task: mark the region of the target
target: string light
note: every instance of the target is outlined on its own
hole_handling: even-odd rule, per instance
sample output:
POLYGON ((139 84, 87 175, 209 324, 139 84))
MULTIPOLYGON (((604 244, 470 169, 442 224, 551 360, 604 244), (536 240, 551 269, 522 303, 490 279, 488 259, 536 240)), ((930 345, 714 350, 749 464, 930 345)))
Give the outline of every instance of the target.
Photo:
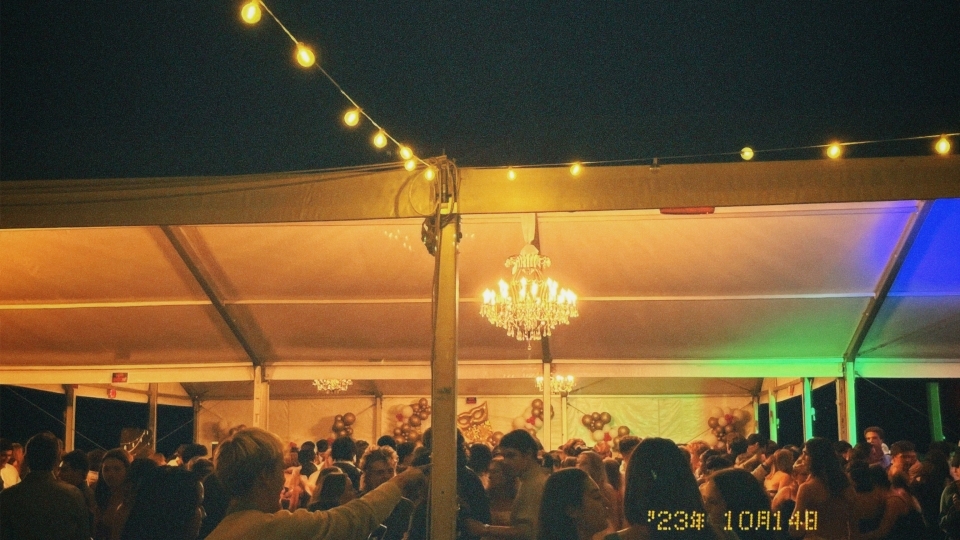
POLYGON ((404 164, 404 168, 408 171, 412 171, 415 170, 416 166, 416 161, 413 159, 407 159, 404 164))
POLYGON ((516 179, 516 173, 513 167, 509 167, 507 173, 508 179, 512 181, 516 179))
POLYGON ((842 156, 843 151, 842 146, 838 143, 832 143, 827 147, 826 154, 830 159, 837 159, 842 156))
POLYGON ((578 176, 581 174, 582 170, 582 164, 579 162, 574 162, 570 167, 570 174, 573 176, 578 176))
POLYGON ((308 68, 314 65, 316 60, 315 54, 309 47, 302 43, 298 43, 295 55, 297 61, 303 68, 308 68))
POLYGON ((241 7, 241 14, 242 20, 248 24, 252 25, 258 23, 260 20, 262 15, 258 0, 252 0, 241 7))
POLYGON ((941 155, 945 155, 949 153, 951 148, 951 144, 949 139, 945 136, 941 136, 937 141, 934 148, 937 153, 941 155))
POLYGON ((424 176, 427 181, 433 181, 436 176, 436 172, 434 168, 435 167, 428 167, 425 172, 424 176))
POLYGON ((401 158, 405 160, 409 160, 413 157, 413 153, 411 149, 407 146, 399 145, 399 154, 401 158))
POLYGON ((372 140, 373 143, 376 148, 380 149, 384 148, 387 144, 388 140, 386 135, 384 131, 380 129, 374 136, 372 140))
POLYGON ((359 109, 352 108, 345 113, 343 117, 343 121, 347 126, 352 127, 357 126, 360 120, 360 113, 359 109))
POLYGON ((744 147, 740 152, 741 158, 746 161, 750 161, 754 156, 754 152, 752 148, 748 147, 744 147))

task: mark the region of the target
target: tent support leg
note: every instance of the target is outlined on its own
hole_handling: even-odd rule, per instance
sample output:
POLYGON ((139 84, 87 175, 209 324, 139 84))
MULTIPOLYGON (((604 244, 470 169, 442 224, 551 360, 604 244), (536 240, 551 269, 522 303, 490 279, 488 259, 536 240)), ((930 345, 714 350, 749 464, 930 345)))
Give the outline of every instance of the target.
POLYGON ((269 429, 269 383, 264 378, 263 367, 258 366, 254 368, 253 424, 253 426, 265 429, 269 429))
MULTIPOLYGON (((457 538, 457 474, 456 433, 458 326, 458 253, 459 215, 451 215, 455 205, 451 204, 437 217, 442 224, 437 242, 438 248, 435 257, 436 272, 432 360, 431 364, 432 386, 432 467, 429 514, 430 538, 457 538)), ((441 176, 445 177, 449 172, 445 167, 441 167, 441 176)))
POLYGON ((568 439, 567 432, 567 418, 568 410, 567 412, 568 397, 568 393, 562 393, 560 398, 561 420, 561 444, 565 444, 568 439))
POLYGON ((158 433, 157 432, 157 418, 158 412, 157 408, 158 402, 158 383, 150 383, 148 386, 148 429, 150 433, 150 436, 152 452, 157 452, 158 433))
POLYGON ((777 415, 777 402, 776 393, 772 389, 768 391, 768 399, 769 411, 768 416, 770 436, 770 440, 777 442, 778 438, 778 425, 779 423, 777 415))
POLYGON ((943 428, 941 410, 939 386, 939 382, 931 382, 926 385, 931 437, 933 442, 944 440, 943 428))
POLYGON ((384 433, 382 427, 382 419, 383 399, 382 395, 378 394, 374 396, 374 408, 373 437, 370 441, 376 441, 384 433))
POLYGON ((200 430, 200 424, 201 402, 197 397, 194 397, 192 401, 193 405, 193 442, 197 444, 200 440, 201 435, 200 430))
POLYGON ((754 422, 754 426, 753 433, 759 433, 759 421, 760 423, 759 414, 759 406, 760 404, 759 399, 759 395, 754 395, 752 398, 753 416, 754 422))
POLYGON ((74 385, 63 385, 66 399, 64 413, 65 434, 64 441, 64 446, 65 452, 69 452, 75 449, 76 427, 76 390, 74 385))
POLYGON ((815 411, 812 402, 812 378, 808 377, 802 377, 803 389, 802 397, 803 417, 804 442, 814 437, 813 423, 815 419, 815 411))
POLYGON ((856 409, 856 402, 855 383, 856 379, 855 368, 855 363, 852 361, 845 361, 843 365, 843 380, 839 381, 837 386, 839 427, 840 431, 840 439, 846 440, 852 445, 856 444, 858 440, 856 409))
POLYGON ((542 363, 542 374, 544 383, 542 388, 543 414, 544 419, 542 424, 541 441, 546 453, 552 448, 552 431, 551 427, 552 419, 550 413, 552 405, 552 394, 551 371, 552 363, 542 363))

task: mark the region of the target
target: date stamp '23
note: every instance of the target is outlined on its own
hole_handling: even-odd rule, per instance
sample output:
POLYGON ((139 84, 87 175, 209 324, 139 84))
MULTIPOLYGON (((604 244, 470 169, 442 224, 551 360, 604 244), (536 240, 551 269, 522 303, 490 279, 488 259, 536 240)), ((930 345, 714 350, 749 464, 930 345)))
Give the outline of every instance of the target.
MULTIPOLYGON (((744 531, 750 530, 783 531, 790 527, 807 531, 816 531, 818 523, 817 511, 809 510, 802 514, 796 512, 785 520, 779 511, 755 511, 725 512, 722 523, 716 524, 724 530, 729 531, 739 530, 744 531)), ((679 511, 649 510, 648 515, 648 522, 658 530, 663 531, 674 531, 701 530, 708 526, 708 518, 705 513, 693 511, 679 511)))

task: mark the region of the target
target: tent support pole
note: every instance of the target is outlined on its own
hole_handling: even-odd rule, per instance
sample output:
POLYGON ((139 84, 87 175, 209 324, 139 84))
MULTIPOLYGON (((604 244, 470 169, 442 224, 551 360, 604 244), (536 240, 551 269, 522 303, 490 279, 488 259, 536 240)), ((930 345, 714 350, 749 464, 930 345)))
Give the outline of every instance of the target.
POLYGON ((944 439, 941 411, 939 382, 930 382, 926 384, 931 436, 933 442, 943 441, 944 439))
POLYGON ((753 416, 754 422, 754 426, 753 433, 759 433, 759 404, 760 406, 759 395, 755 394, 752 398, 753 416))
POLYGON ((265 380, 263 367, 258 366, 254 368, 254 375, 253 418, 253 426, 265 429, 269 429, 269 382, 265 380))
POLYGON ((433 337, 431 371, 432 381, 432 470, 428 516, 431 538, 457 538, 457 425, 456 421, 459 287, 458 278, 458 246, 460 227, 456 196, 459 185, 456 169, 452 162, 443 159, 438 168, 439 212, 428 219, 428 225, 440 230, 436 238, 433 320, 433 337))
POLYGON ((66 384, 63 386, 65 393, 64 423, 65 425, 64 448, 65 452, 69 452, 75 450, 76 426, 76 390, 74 385, 66 384))
POLYGON ((845 440, 854 446, 857 442, 856 400, 855 393, 855 363, 851 361, 845 361, 843 365, 843 378, 836 380, 837 407, 839 439, 845 440))
POLYGON ((150 383, 148 387, 148 427, 150 434, 151 446, 153 453, 157 452, 158 433, 157 432, 157 422, 158 410, 157 410, 159 390, 158 391, 159 383, 150 383))
POLYGON ((567 432, 567 418, 568 410, 567 412, 568 397, 568 393, 562 393, 560 398, 561 420, 561 444, 565 444, 568 439, 567 432))
POLYGON ((374 431, 372 441, 377 441, 383 432, 382 425, 382 420, 383 398, 379 393, 374 398, 374 416, 373 429, 374 431))
POLYGON ((544 362, 542 365, 543 387, 542 385, 543 417, 541 439, 545 452, 548 452, 552 447, 552 432, 551 427, 552 419, 550 413, 552 405, 552 391, 551 372, 552 364, 544 362))
POLYGON ((815 410, 812 403, 812 383, 813 379, 809 377, 803 377, 802 381, 803 385, 802 396, 803 418, 804 442, 814 437, 813 423, 815 419, 815 410))
POLYGON ((770 440, 777 442, 778 438, 778 425, 779 423, 777 415, 777 402, 776 393, 772 389, 768 391, 768 403, 769 407, 768 416, 770 436, 770 440))
POLYGON ((201 400, 195 396, 192 400, 193 414, 193 430, 192 441, 197 444, 201 439, 200 426, 201 400))

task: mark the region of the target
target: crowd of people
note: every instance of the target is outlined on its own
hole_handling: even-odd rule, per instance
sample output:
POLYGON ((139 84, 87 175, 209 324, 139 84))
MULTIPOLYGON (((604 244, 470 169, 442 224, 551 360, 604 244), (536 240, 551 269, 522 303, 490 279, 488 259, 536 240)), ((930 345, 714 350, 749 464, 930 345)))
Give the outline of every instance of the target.
MULTIPOLYGON (((932 443, 921 461, 909 440, 886 445, 882 428, 869 427, 859 445, 813 437, 801 447, 781 446, 756 434, 712 446, 701 440, 679 444, 666 438, 623 437, 615 455, 606 444, 591 448, 581 439, 572 439, 556 450, 545 450, 527 430, 509 432, 494 449, 484 443, 468 444, 458 432, 457 455, 458 539, 583 540, 703 539, 708 540, 865 539, 960 540, 960 450, 947 442, 932 443)), ((239 427, 220 443, 211 457, 201 444, 183 445, 169 461, 161 454, 134 457, 122 449, 62 452, 63 444, 50 432, 36 434, 19 453, 11 442, 0 439, 0 539, 155 540, 301 539, 422 540, 429 538, 429 477, 452 472, 431 470, 432 436, 428 429, 419 443, 398 443, 387 435, 372 445, 349 437, 286 445, 275 435, 262 429, 239 427)))

